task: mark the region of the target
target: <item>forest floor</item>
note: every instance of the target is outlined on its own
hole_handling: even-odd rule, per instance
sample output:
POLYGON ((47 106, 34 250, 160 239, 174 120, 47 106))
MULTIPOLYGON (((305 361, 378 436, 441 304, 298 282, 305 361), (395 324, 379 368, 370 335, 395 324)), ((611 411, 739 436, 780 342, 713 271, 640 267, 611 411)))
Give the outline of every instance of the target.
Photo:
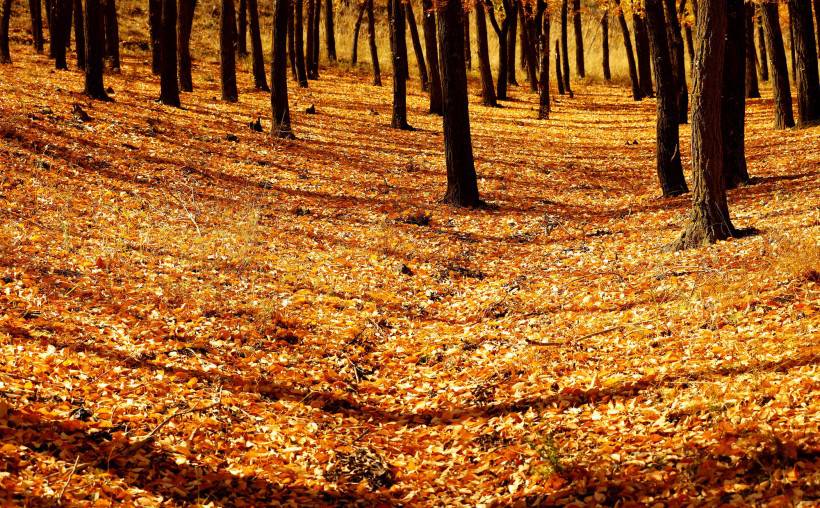
MULTIPOLYGON (((54 72, 48 58, 15 44, 14 64, 0 68, 0 496, 14 505, 270 505, 493 505, 515 503, 566 505, 736 504, 809 505, 820 502, 820 247, 818 129, 774 131, 770 99, 750 101, 747 146, 752 185, 729 193, 734 223, 759 230, 751 236, 677 254, 662 249, 681 234, 691 196, 661 200, 654 165, 654 101, 631 102, 626 88, 578 84, 575 98, 556 97, 551 120, 536 120, 536 96, 519 86, 499 109, 471 105, 474 152, 486 209, 464 210, 441 205, 445 179, 440 118, 426 115, 426 99, 410 81, 410 132, 390 130, 390 80, 377 89, 366 74, 327 69, 306 89, 290 89, 296 142, 277 141, 248 127, 258 117, 268 131, 269 95, 252 91, 243 72, 238 105, 220 103, 216 67, 201 64, 181 110, 163 107, 144 55, 125 54, 122 73, 105 77, 115 102, 90 102, 83 95, 79 72, 54 72)), ((681 134, 684 162, 689 160, 689 128, 681 134)))

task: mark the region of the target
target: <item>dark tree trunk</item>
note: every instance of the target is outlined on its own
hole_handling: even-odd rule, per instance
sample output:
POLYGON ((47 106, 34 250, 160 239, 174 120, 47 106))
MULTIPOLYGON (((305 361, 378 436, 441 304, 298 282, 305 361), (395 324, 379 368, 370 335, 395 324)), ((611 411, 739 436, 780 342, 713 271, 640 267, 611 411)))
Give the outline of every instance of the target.
POLYGON ((509 22, 509 29, 507 35, 507 42, 506 46, 507 56, 506 60, 507 64, 507 83, 511 85, 518 85, 515 68, 516 41, 518 25, 518 12, 520 9, 518 0, 510 0, 510 4, 512 9, 508 16, 509 22))
POLYGON ((428 67, 430 71, 430 78, 429 95, 430 103, 429 112, 435 114, 442 114, 442 100, 441 77, 439 71, 438 49, 436 31, 436 20, 432 0, 422 0, 423 16, 423 22, 422 24, 425 42, 425 47, 428 67))
POLYGON ((31 31, 32 35, 33 46, 38 53, 42 52, 44 47, 43 42, 42 10, 42 5, 40 0, 29 0, 29 4, 32 27, 31 31))
POLYGON ((376 86, 381 86, 380 65, 378 55, 378 50, 376 42, 374 6, 374 0, 366 0, 367 4, 368 28, 368 39, 371 57, 371 61, 373 72, 373 84, 376 86))
POLYGON ((461 2, 448 1, 440 4, 438 15, 438 28, 443 96, 443 121, 444 145, 447 173, 447 189, 443 201, 458 206, 474 207, 481 204, 478 190, 472 150, 469 116, 464 40, 463 10, 461 2))
POLYGON ((326 0, 325 5, 325 31, 326 47, 329 61, 334 62, 337 60, 335 41, 334 14, 332 0, 326 0))
POLYGON ((478 61, 482 87, 482 99, 483 105, 493 107, 497 106, 497 102, 492 74, 490 65, 485 12, 482 0, 474 0, 474 8, 475 14, 478 61))
POLYGON ((647 29, 644 19, 638 13, 633 13, 633 25, 635 33, 635 46, 638 65, 638 72, 639 80, 643 96, 648 97, 654 96, 652 81, 651 59, 647 29))
POLYGON ((763 25, 763 19, 762 11, 758 5, 757 10, 756 22, 757 26, 758 46, 760 52, 760 56, 759 60, 761 81, 766 82, 769 80, 769 69, 768 65, 769 59, 767 53, 767 48, 763 25))
POLYGON ((470 71, 472 62, 471 55, 471 48, 470 25, 470 19, 469 12, 462 8, 463 16, 464 49, 465 53, 465 58, 466 68, 470 71))
POLYGON ((795 40, 794 25, 791 19, 789 19, 789 39, 790 43, 789 46, 790 50, 791 64, 792 79, 795 83, 797 80, 797 69, 795 47, 795 40))
POLYGON ((749 181, 745 152, 745 113, 746 37, 745 8, 743 0, 726 0, 727 8, 727 30, 725 47, 721 121, 723 144, 723 168, 724 178, 727 188, 734 188, 749 181))
MULTIPOLYGON (((314 73, 313 68, 313 61, 315 37, 314 36, 314 18, 315 4, 322 0, 307 0, 307 9, 305 21, 306 27, 306 35, 305 61, 307 72, 307 78, 311 80, 317 79, 317 77, 314 73)), ((297 22, 297 29, 298 27, 298 20, 297 22)))
POLYGON ((815 19, 815 23, 817 47, 818 54, 820 54, 820 0, 813 0, 813 7, 815 19))
MULTIPOLYGON (((247 0, 247 5, 249 17, 249 22, 252 56, 252 71, 254 80, 256 90, 269 91, 267 83, 265 69, 258 10, 257 0, 247 0)), ((287 26, 286 24, 284 33, 286 38, 287 26)))
POLYGON ((367 4, 366 1, 359 6, 357 18, 354 25, 353 36, 352 48, 351 53, 351 64, 356 65, 358 60, 358 42, 361 25, 364 15, 367 4))
POLYGON ((294 17, 293 13, 294 9, 293 4, 293 0, 288 0, 287 32, 287 54, 291 70, 292 79, 297 82, 298 78, 295 55, 295 41, 294 17))
POLYGON ((543 4, 544 9, 541 15, 540 38, 540 51, 539 100, 539 108, 538 119, 548 119, 550 112, 549 70, 550 64, 550 15, 546 8, 546 4, 543 4))
POLYGON ((573 17, 575 41, 576 63, 576 69, 579 77, 585 77, 584 47, 582 22, 581 15, 581 0, 573 0, 573 17))
POLYGON ((558 91, 559 95, 565 95, 565 91, 561 67, 561 58, 560 45, 558 40, 556 38, 555 45, 555 59, 556 79, 558 91))
POLYGON ((190 48, 190 40, 195 9, 197 0, 179 0, 178 40, 179 80, 181 91, 191 92, 193 90, 192 81, 192 74, 190 48))
POLYGON ((624 42, 627 59, 630 78, 632 89, 633 99, 637 101, 641 100, 644 96, 643 92, 640 86, 636 63, 629 31, 626 19, 620 4, 620 0, 614 0, 618 11, 618 21, 621 28, 622 36, 624 42))
POLYGON ((104 16, 105 38, 105 55, 110 69, 116 71, 120 71, 119 28, 116 0, 104 0, 104 16))
POLYGON ((775 125, 778 130, 795 126, 792 108, 792 100, 787 66, 777 3, 763 3, 761 7, 763 20, 765 27, 767 52, 770 59, 773 90, 775 101, 775 125))
POLYGON ((272 135, 279 138, 294 139, 291 124, 289 110, 287 84, 287 66, 288 66, 286 49, 289 12, 289 0, 274 0, 273 25, 272 36, 271 89, 272 127, 272 135))
POLYGON ((688 101, 689 97, 686 79, 684 48, 683 39, 681 35, 681 28, 678 18, 675 0, 663 0, 663 4, 665 9, 667 37, 673 77, 677 91, 678 117, 679 123, 684 124, 688 122, 688 101))
MULTIPOLYGON (((692 29, 688 22, 684 24, 684 29, 688 54, 690 62, 690 74, 694 72, 694 45, 692 29)), ((686 8, 687 0, 680 0, 679 8, 678 9, 680 18, 685 20, 686 14, 686 8)))
POLYGON ((796 81, 798 104, 798 127, 806 127, 820 122, 820 74, 818 70, 818 56, 812 19, 812 9, 807 0, 789 0, 788 7, 794 34, 794 48, 796 55, 796 61, 797 77, 796 81))
POLYGON ((674 77, 669 50, 665 18, 661 0, 644 0, 648 36, 650 41, 657 91, 656 160, 658 177, 664 196, 676 196, 688 191, 683 173, 681 161, 678 124, 679 112, 677 101, 678 88, 674 77))
POLYGON ((0 64, 6 64, 11 63, 11 59, 9 45, 9 29, 12 5, 12 0, 3 0, 2 7, 2 13, 0 19, 0 64))
POLYGON ((235 51, 236 33, 236 21, 233 0, 222 0, 222 4, 220 20, 220 64, 222 100, 230 102, 238 102, 238 93, 236 81, 235 51))
POLYGON ((498 100, 507 100, 507 73, 508 62, 507 41, 509 29, 512 20, 514 20, 514 9, 510 0, 502 0, 502 4, 505 12, 505 18, 501 25, 497 21, 493 4, 491 0, 480 0, 486 3, 487 13, 497 37, 499 46, 498 55, 498 78, 496 84, 496 94, 498 100))
POLYGON ((72 10, 72 0, 52 0, 52 21, 50 24, 50 35, 49 39, 51 51, 55 59, 55 68, 62 70, 67 69, 66 53, 67 52, 66 41, 66 32, 71 29, 69 12, 72 10))
POLYGON ((304 43, 303 0, 294 0, 294 24, 295 60, 299 86, 305 89, 308 85, 305 56, 304 43))
POLYGON ((247 0, 239 0, 238 20, 237 41, 237 52, 239 56, 244 56, 248 54, 247 47, 247 0))
MULTIPOLYGON (((73 0, 74 20, 74 28, 76 55, 77 69, 86 69, 86 55, 85 26, 83 12, 83 4, 82 0, 73 0)), ((99 4, 95 8, 99 10, 99 4)))
POLYGON ((311 59, 311 66, 308 70, 309 78, 312 72, 313 79, 319 79, 320 40, 321 0, 315 0, 314 4, 313 31, 313 44, 312 48, 313 52, 311 59))
POLYGON ((701 0, 697 20, 697 37, 699 42, 696 57, 692 107, 692 151, 694 190, 693 195, 693 209, 689 223, 674 247, 678 249, 697 247, 733 236, 736 232, 730 218, 724 181, 721 127, 721 92, 723 84, 723 71, 726 28, 726 0, 701 0))
POLYGON ((160 102, 167 105, 178 107, 180 106, 179 90, 177 76, 177 50, 176 46, 177 6, 176 0, 162 0, 161 7, 160 48, 161 63, 160 80, 161 84, 160 97, 160 102))
MULTIPOLYGON (((86 61, 85 74, 85 94, 92 98, 106 101, 110 100, 106 92, 103 81, 103 63, 105 42, 103 13, 98 0, 85 0, 85 17, 84 36, 86 61)), ((77 11, 76 15, 80 16, 80 11, 77 11)), ((77 51, 81 51, 79 45, 77 51)))
POLYGON ((65 17, 65 24, 62 32, 65 39, 64 43, 67 52, 71 46, 71 31, 73 19, 74 5, 73 0, 66 0, 67 3, 65 7, 67 9, 64 11, 65 17))
POLYGON ((562 65, 562 74, 564 82, 564 86, 565 90, 568 94, 572 95, 570 83, 570 76, 568 41, 568 0, 562 0, 561 13, 560 12, 561 24, 561 43, 562 65))
POLYGON ((521 32, 521 46, 522 56, 525 60, 526 64, 525 66, 531 91, 537 92, 538 88, 537 69, 537 57, 536 48, 537 40, 533 40, 533 32, 532 27, 534 23, 534 19, 531 4, 521 4, 520 10, 521 32))
POLYGON ((156 75, 160 75, 162 67, 161 45, 161 41, 163 2, 165 0, 149 0, 149 34, 151 43, 152 57, 152 72, 156 75))
POLYGON ((609 39, 609 13, 606 9, 601 19, 602 41, 602 68, 604 80, 608 82, 611 80, 609 39))
POLYGON ((744 10, 745 48, 745 94, 746 98, 760 98, 760 94, 757 73, 757 59, 754 40, 754 6, 750 3, 746 3, 744 10))
POLYGON ((393 72, 393 109, 391 127, 397 129, 410 130, 407 120, 406 95, 407 65, 407 56, 404 8, 401 0, 392 0, 389 5, 390 9, 390 28, 393 72))
POLYGON ((414 12, 410 1, 408 1, 404 4, 405 8, 405 14, 408 26, 410 30, 412 44, 418 67, 422 91, 427 91, 429 86, 429 79, 423 52, 419 36, 414 12))

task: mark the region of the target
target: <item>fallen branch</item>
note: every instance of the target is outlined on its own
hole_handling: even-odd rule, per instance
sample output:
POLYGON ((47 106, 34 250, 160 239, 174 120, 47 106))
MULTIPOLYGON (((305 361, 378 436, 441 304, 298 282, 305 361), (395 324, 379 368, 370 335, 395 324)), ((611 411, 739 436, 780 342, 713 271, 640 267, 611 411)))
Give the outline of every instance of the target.
POLYGON ((222 401, 218 401, 206 406, 199 408, 193 407, 183 410, 178 410, 167 417, 143 437, 139 438, 125 448, 122 453, 128 454, 132 454, 140 449, 151 441, 158 432, 175 418, 187 414, 198 412, 206 411, 219 405, 222 401))
POLYGON ((64 494, 77 468, 78 463, 79 459, 79 454, 76 458, 74 463, 70 471, 65 483, 62 487, 58 495, 56 500, 56 504, 59 505, 64 494))

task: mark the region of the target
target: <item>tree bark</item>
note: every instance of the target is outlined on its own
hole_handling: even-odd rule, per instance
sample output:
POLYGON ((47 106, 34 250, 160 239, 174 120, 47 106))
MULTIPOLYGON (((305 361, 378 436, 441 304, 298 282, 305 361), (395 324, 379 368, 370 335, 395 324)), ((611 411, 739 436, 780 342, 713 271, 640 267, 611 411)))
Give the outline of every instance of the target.
POLYGON ((105 55, 110 69, 117 72, 120 70, 119 29, 116 0, 104 0, 104 10, 105 46, 105 55))
POLYGON ((470 25, 470 18, 469 11, 467 11, 462 8, 463 14, 463 21, 464 43, 466 69, 471 70, 472 59, 471 58, 471 48, 470 25))
MULTIPOLYGON (((76 56, 77 68, 84 70, 86 69, 86 56, 85 25, 83 11, 83 4, 82 0, 73 0, 74 20, 74 27, 76 56)), ((95 7, 99 10, 99 4, 95 7)))
MULTIPOLYGON (((152 56, 152 73, 160 76, 162 67, 161 44, 162 17, 163 7, 163 0, 149 0, 149 32, 151 44, 152 56)), ((58 0, 50 0, 53 2, 58 0)))
POLYGON ((419 72, 421 88, 422 91, 427 91, 429 86, 429 77, 427 71, 423 50, 422 49, 415 17, 411 2, 408 0, 405 4, 405 14, 408 26, 410 30, 411 40, 413 47, 419 72))
POLYGON ((672 66, 672 72, 677 92, 678 116, 678 122, 684 124, 688 122, 688 104, 689 94, 686 79, 684 48, 683 39, 681 35, 681 27, 678 18, 675 0, 663 0, 666 19, 667 38, 669 46, 669 53, 672 66))
POLYGON ((482 102, 484 106, 497 107, 497 102, 490 64, 487 34, 487 28, 484 7, 482 0, 474 0, 474 5, 479 69, 482 87, 482 102))
POLYGON ((817 47, 818 54, 820 54, 820 0, 813 0, 813 7, 815 19, 815 23, 817 47))
POLYGON ((674 246, 677 250, 695 247, 725 239, 737 233, 730 219, 723 173, 723 151, 721 131, 721 92, 723 84, 723 67, 727 24, 726 13, 726 0, 701 0, 697 21, 697 37, 699 42, 696 57, 692 107, 692 151, 694 190, 693 195, 693 208, 688 225, 674 246))
POLYGON ((507 56, 506 60, 507 64, 507 83, 511 85, 518 85, 515 68, 515 62, 516 46, 518 23, 518 12, 520 9, 518 0, 509 0, 512 11, 508 14, 509 18, 509 28, 507 34, 507 41, 506 46, 507 56))
POLYGON ((447 173, 447 188, 443 201, 457 206, 474 207, 481 204, 478 189, 473 157, 471 140, 465 59, 463 13, 461 2, 448 1, 440 4, 438 15, 438 28, 443 95, 443 121, 444 145, 447 173))
POLYGON ((313 33, 314 31, 314 18, 315 4, 322 0, 306 0, 307 4, 307 10, 305 19, 306 29, 306 35, 305 62, 307 73, 307 79, 312 80, 317 79, 317 77, 314 73, 313 59, 315 38, 313 33))
POLYGON ((677 98, 678 88, 674 77, 667 38, 666 22, 661 0, 644 0, 647 30, 650 43, 657 90, 656 156, 657 172, 664 197, 679 195, 688 191, 683 173, 681 161, 678 123, 679 113, 677 98))
POLYGON ((620 0, 615 0, 618 13, 618 21, 621 28, 622 36, 624 42, 627 59, 633 98, 636 102, 644 98, 643 90, 641 88, 634 54, 630 34, 625 16, 620 4, 620 0))
POLYGON ((585 77, 584 45, 582 21, 581 16, 581 0, 573 0, 573 17, 575 41, 576 63, 576 69, 578 74, 581 78, 585 77))
POLYGON ((565 92, 561 67, 561 60, 560 45, 558 40, 556 38, 555 45, 555 57, 556 79, 558 91, 559 95, 565 95, 565 92))
POLYGON ((405 28, 406 21, 404 15, 405 11, 401 0, 391 0, 390 5, 390 27, 393 73, 393 109, 391 127, 395 129, 411 130, 407 120, 406 99, 407 61, 406 35, 405 28))
POLYGON ((333 0, 325 0, 325 33, 326 47, 329 61, 334 62, 337 60, 335 40, 334 15, 333 4, 333 0))
POLYGON ((295 34, 293 9, 293 0, 288 0, 287 32, 287 52, 288 60, 290 65, 292 78, 294 81, 298 81, 298 75, 295 56, 295 39, 294 41, 295 34))
POLYGON ((298 79, 298 83, 301 88, 308 88, 308 83, 305 56, 304 43, 303 36, 304 32, 303 11, 303 0, 294 0, 294 25, 295 35, 294 33, 296 67, 298 79))
POLYGON ((376 42, 374 6, 374 0, 366 0, 367 4, 368 28, 368 39, 371 57, 371 63, 373 71, 373 85, 377 86, 381 86, 380 65, 378 55, 378 50, 376 42))
MULTIPOLYGON (((684 25, 684 29, 687 47, 687 51, 689 56, 690 64, 690 76, 694 71, 694 45, 692 29, 688 22, 684 25)), ((686 15, 686 8, 687 0, 680 0, 679 9, 679 14, 682 20, 686 15)))
POLYGON ((798 127, 805 127, 817 124, 820 120, 820 74, 818 70, 818 57, 813 26, 811 4, 806 0, 789 0, 788 7, 794 35, 794 49, 796 56, 796 81, 798 104, 798 127))
POLYGON ((602 68, 604 80, 608 83, 611 79, 611 76, 609 48, 609 13, 607 8, 602 16, 601 20, 602 40, 602 68))
POLYGON ((761 7, 763 20, 765 27, 767 52, 769 56, 771 65, 771 73, 775 103, 775 127, 779 129, 789 128, 795 126, 792 108, 792 100, 787 66, 777 3, 763 3, 761 7))
POLYGON ((572 95, 570 83, 570 75, 568 43, 568 0, 562 0, 561 13, 560 12, 561 22, 561 42, 562 64, 562 74, 564 82, 564 86, 565 90, 568 94, 572 95))
POLYGON ((233 0, 221 0, 220 33, 220 68, 222 100, 229 102, 238 102, 238 93, 236 81, 235 51, 236 33, 236 22, 233 0))
POLYGON ((499 46, 498 55, 498 78, 496 82, 496 96, 497 100, 507 100, 507 70, 508 64, 507 37, 511 20, 516 19, 513 17, 514 11, 510 0, 502 0, 502 4, 505 12, 505 17, 500 26, 496 18, 495 9, 492 0, 481 0, 486 6, 491 25, 496 34, 499 46))
POLYGON ((645 22, 641 15, 636 12, 633 15, 633 25, 635 33, 635 46, 638 65, 638 76, 643 96, 648 97, 653 97, 654 93, 652 81, 651 59, 647 29, 645 22))
POLYGON ((160 102, 167 105, 180 107, 179 89, 177 77, 177 50, 176 46, 177 6, 176 0, 162 0, 161 7, 160 50, 161 61, 160 80, 161 84, 160 97, 160 102))
POLYGON ((521 48, 522 56, 527 64, 525 66, 531 91, 537 92, 538 88, 537 69, 537 59, 535 46, 537 42, 532 38, 533 32, 532 27, 534 20, 531 4, 521 4, 520 10, 521 32, 521 48))
POLYGON ((723 166, 724 180, 727 188, 734 188, 749 181, 745 152, 745 115, 746 33, 745 12, 743 0, 726 0, 727 8, 727 31, 725 47, 721 118, 722 122, 723 154, 723 166))
POLYGON ((320 24, 321 4, 321 0, 314 0, 313 35, 314 40, 312 49, 313 53, 311 59, 311 66, 308 70, 309 76, 312 74, 314 79, 319 79, 320 42, 320 24))
POLYGON ((356 66, 358 59, 358 42, 361 25, 364 15, 367 4, 366 0, 365 2, 359 5, 359 8, 357 18, 354 24, 353 34, 353 38, 351 54, 351 64, 356 66))
MULTIPOLYGON (((257 0, 247 0, 247 6, 249 17, 249 22, 252 57, 252 71, 254 79, 255 89, 269 92, 264 64, 264 59, 258 10, 257 0)), ((287 25, 285 25, 285 38, 287 31, 287 25)), ((273 8, 278 8, 275 4, 273 8)))
POLYGON ((55 68, 59 70, 67 70, 66 51, 66 32, 70 31, 70 16, 69 14, 72 9, 72 0, 52 0, 52 21, 50 24, 50 35, 49 39, 51 52, 54 56, 55 60, 55 68))
POLYGON ((43 40, 42 11, 42 5, 40 0, 29 0, 29 5, 32 27, 31 31, 33 44, 36 52, 41 53, 44 47, 43 40))
POLYGON ((190 92, 193 90, 192 79, 192 68, 190 50, 190 40, 195 9, 197 0, 179 0, 178 40, 179 82, 182 91, 190 92))
MULTIPOLYGON (((85 69, 85 94, 92 98, 107 101, 111 100, 106 92, 103 81, 103 63, 105 42, 103 13, 98 0, 85 0, 85 16, 84 36, 86 64, 85 69)), ((81 14, 78 10, 77 15, 81 14)))
POLYGON ((760 98, 760 94, 757 73, 757 59, 754 38, 754 6, 750 3, 746 3, 744 9, 745 49, 745 94, 746 98, 760 98))
POLYGON ((237 52, 239 56, 245 56, 248 54, 247 47, 247 0, 239 0, 238 19, 237 42, 237 52))
POLYGON ((769 80, 769 74, 767 48, 764 31, 763 22, 763 16, 759 5, 756 9, 757 12, 756 19, 758 42, 758 47, 760 52, 760 56, 759 60, 761 81, 766 82, 769 80))
POLYGON ((0 19, 0 64, 8 64, 12 62, 10 54, 9 41, 9 29, 12 6, 12 0, 3 0, 2 5, 2 13, 0 19))
POLYGON ((544 9, 541 14, 540 39, 540 58, 539 91, 539 108, 538 119, 549 119, 550 107, 549 73, 550 61, 550 15, 546 8, 546 4, 543 4, 544 9))
POLYGON ((287 84, 287 55, 286 51, 289 11, 289 0, 274 0, 273 24, 271 50, 272 55, 271 70, 271 97, 272 119, 272 135, 279 138, 294 139, 295 137, 292 131, 289 110, 287 84))
POLYGON ((430 71, 429 102, 430 100, 429 113, 442 115, 442 98, 441 77, 439 71, 438 49, 436 31, 436 16, 433 8, 433 4, 432 0, 422 0, 423 16, 423 21, 422 25, 425 42, 425 47, 428 67, 430 71))
POLYGON ((794 25, 791 19, 789 19, 789 47, 790 51, 791 63, 792 81, 797 82, 797 69, 795 49, 795 42, 794 25))

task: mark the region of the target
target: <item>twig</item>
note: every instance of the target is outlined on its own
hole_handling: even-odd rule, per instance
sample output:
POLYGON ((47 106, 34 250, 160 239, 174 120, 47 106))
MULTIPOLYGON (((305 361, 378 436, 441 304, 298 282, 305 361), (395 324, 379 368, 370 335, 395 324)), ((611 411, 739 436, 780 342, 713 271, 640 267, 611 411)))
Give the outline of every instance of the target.
POLYGON ((138 439, 127 447, 125 448, 124 453, 131 454, 140 449, 153 439, 154 436, 165 426, 175 418, 182 415, 198 412, 206 411, 220 405, 221 400, 200 408, 193 407, 180 411, 179 409, 167 417, 146 435, 138 439))
POLYGON ((56 504, 60 504, 62 498, 77 468, 78 463, 79 459, 79 454, 77 456, 64 485, 62 487, 60 491, 56 500, 56 504))

